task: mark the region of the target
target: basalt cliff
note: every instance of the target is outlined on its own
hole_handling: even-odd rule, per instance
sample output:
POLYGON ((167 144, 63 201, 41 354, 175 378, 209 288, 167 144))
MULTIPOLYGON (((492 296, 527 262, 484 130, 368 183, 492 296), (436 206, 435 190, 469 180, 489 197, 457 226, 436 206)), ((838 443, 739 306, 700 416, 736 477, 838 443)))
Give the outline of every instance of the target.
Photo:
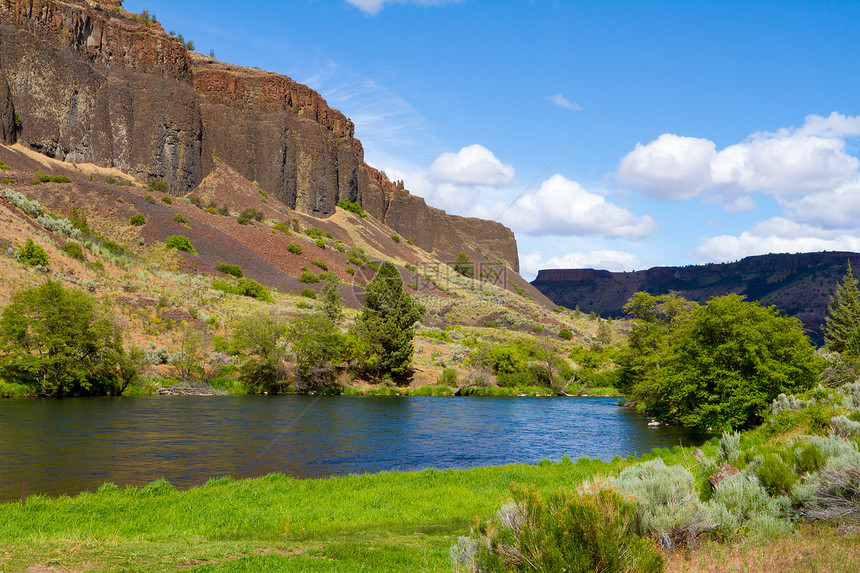
POLYGON ((364 161, 362 144, 354 136, 354 124, 313 90, 282 75, 231 65, 191 52, 157 22, 129 13, 115 0, 0 0, 0 143, 19 144, 68 163, 88 163, 115 168, 144 182, 163 181, 173 195, 189 195, 222 163, 294 211, 325 219, 334 213, 338 200, 358 202, 368 213, 406 239, 443 260, 454 255, 466 244, 518 271, 518 258, 514 233, 499 223, 450 215, 409 194, 401 182, 391 182, 364 161))
POLYGON ((648 270, 622 273, 590 269, 560 269, 540 270, 532 285, 557 304, 608 317, 624 317, 622 307, 634 292, 642 291, 657 295, 673 292, 687 299, 704 302, 714 297, 735 293, 743 295, 749 300, 775 306, 784 312, 801 320, 814 342, 823 343, 820 327, 824 322, 830 297, 845 274, 849 260, 853 268, 860 266, 860 254, 848 252, 819 252, 794 254, 773 254, 750 257, 731 263, 678 267, 656 267, 648 270))

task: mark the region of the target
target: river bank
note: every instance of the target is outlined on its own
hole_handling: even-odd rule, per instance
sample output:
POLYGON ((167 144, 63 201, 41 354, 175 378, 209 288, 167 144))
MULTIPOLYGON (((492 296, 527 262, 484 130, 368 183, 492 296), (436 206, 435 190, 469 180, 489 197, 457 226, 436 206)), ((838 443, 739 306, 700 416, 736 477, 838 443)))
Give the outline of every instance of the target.
MULTIPOLYGON (((248 480, 213 479, 202 486, 179 492, 163 479, 141 488, 121 488, 105 483, 98 492, 58 498, 30 497, 23 506, 20 501, 0 504, 0 535, 4 540, 4 550, 0 555, 0 571, 112 571, 213 573, 267 571, 400 573, 404 571, 450 572, 449 550, 459 536, 468 534, 476 519, 491 516, 509 496, 510 483, 529 483, 544 494, 562 488, 571 489, 586 480, 614 474, 635 461, 618 458, 608 463, 584 458, 576 462, 565 459, 558 463, 520 464, 460 470, 393 472, 302 481, 276 474, 248 480)), ((860 540, 856 532, 841 532, 833 527, 800 525, 790 535, 766 542, 748 539, 728 544, 708 540, 696 548, 667 555, 667 572, 759 571, 764 572, 850 571, 860 568, 860 540)), ((656 454, 668 463, 695 464, 689 449, 657 450, 656 454)), ((713 441, 702 447, 709 456, 718 449, 713 441)))

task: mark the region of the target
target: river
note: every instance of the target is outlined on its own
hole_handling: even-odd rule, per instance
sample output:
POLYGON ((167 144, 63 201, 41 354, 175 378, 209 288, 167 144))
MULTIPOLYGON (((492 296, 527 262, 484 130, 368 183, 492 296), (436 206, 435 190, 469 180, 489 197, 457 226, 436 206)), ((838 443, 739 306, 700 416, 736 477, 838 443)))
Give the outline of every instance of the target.
POLYGON ((565 454, 575 461, 581 456, 610 460, 615 456, 639 455, 655 447, 700 444, 710 436, 672 426, 648 427, 646 418, 618 405, 615 398, 523 398, 242 396, 189 396, 10 400, 0 400, 0 500, 19 498, 24 480, 29 493, 60 495, 95 489, 104 482, 138 486, 163 477, 181 489, 200 484, 212 477, 227 475, 239 478, 277 472, 304 478, 393 470, 463 468, 511 463, 536 463, 546 457, 558 462, 565 454))

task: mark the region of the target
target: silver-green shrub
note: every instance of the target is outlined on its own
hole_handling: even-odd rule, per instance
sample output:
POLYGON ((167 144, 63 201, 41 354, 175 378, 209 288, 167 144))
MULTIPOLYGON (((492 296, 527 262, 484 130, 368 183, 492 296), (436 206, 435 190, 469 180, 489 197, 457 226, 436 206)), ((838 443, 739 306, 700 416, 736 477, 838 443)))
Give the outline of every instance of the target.
POLYGON ((846 438, 860 437, 860 422, 856 422, 849 419, 845 416, 842 415, 831 418, 830 429, 834 435, 846 438))
POLYGON ((796 398, 794 395, 787 395, 781 392, 777 398, 773 400, 771 412, 775 415, 782 411, 797 411, 807 407, 815 403, 815 399, 805 400, 796 398))
POLYGON ((40 204, 36 201, 27 199, 25 196, 11 189, 4 188, 0 189, 0 193, 13 204, 16 208, 33 218, 37 218, 43 215, 44 211, 40 204))
POLYGON ((693 546, 701 535, 718 527, 719 523, 713 520, 710 511, 699 500, 695 476, 682 466, 666 466, 662 459, 657 459, 630 466, 610 482, 622 493, 631 496, 637 509, 639 535, 654 537, 662 549, 670 551, 679 545, 693 546))

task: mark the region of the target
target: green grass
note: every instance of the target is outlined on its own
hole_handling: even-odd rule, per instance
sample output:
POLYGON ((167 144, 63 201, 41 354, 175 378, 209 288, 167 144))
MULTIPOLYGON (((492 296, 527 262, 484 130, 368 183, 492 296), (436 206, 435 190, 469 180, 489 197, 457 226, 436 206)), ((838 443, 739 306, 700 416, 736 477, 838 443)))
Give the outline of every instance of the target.
POLYGON ((589 474, 608 471, 614 465, 585 459, 574 464, 569 461, 538 466, 516 465, 459 470, 432 470, 356 475, 316 480, 299 480, 276 474, 249 480, 214 479, 197 488, 179 493, 161 479, 141 489, 103 486, 99 492, 59 498, 31 497, 23 508, 19 502, 0 505, 0 536, 4 541, 4 551, 0 553, 0 570, 18 571, 36 563, 90 571, 190 571, 197 572, 286 571, 366 572, 450 571, 449 549, 459 535, 467 534, 475 516, 488 516, 508 497, 509 483, 532 483, 544 491, 573 486, 589 474))

